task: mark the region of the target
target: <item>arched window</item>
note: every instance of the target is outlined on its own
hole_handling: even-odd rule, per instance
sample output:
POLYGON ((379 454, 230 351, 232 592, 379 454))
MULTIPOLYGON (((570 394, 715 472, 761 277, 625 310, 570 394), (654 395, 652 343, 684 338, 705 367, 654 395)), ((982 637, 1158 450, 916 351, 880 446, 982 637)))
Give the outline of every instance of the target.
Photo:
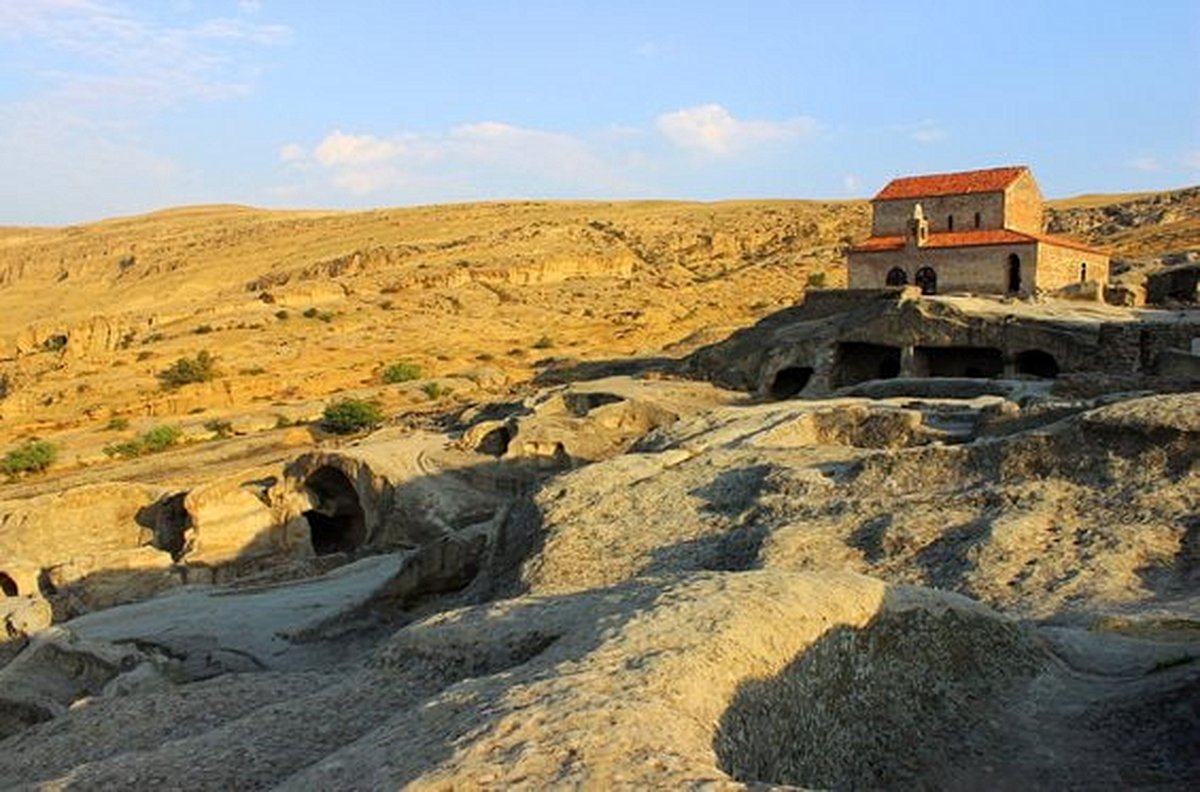
POLYGON ((915 284, 921 289, 921 293, 927 295, 936 294, 937 288, 937 275, 933 268, 927 266, 919 269, 916 273, 914 279, 915 284))
POLYGON ((947 231, 954 231, 954 216, 952 215, 948 215, 947 222, 947 231))
POLYGON ((1011 294, 1017 294, 1021 289, 1021 264, 1019 256, 1015 253, 1009 255, 1007 265, 1007 291, 1011 294))
POLYGON ((886 286, 905 286, 908 282, 907 273, 902 269, 898 267, 894 267, 886 274, 886 286))
POLYGON ((1081 283, 1087 281, 1087 262, 1081 262, 1080 267, 1080 279, 1079 277, 1081 283))
POLYGON ((974 226, 977 230, 981 225, 981 212, 974 212, 974 226))

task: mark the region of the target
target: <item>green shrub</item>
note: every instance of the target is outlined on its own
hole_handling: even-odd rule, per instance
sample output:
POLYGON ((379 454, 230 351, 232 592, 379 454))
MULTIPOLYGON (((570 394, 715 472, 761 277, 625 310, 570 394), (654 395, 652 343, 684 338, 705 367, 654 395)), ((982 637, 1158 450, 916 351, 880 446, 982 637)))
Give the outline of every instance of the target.
POLYGON ((395 384, 420 379, 422 376, 422 371, 420 367, 415 364, 404 361, 400 361, 391 364, 384 368, 381 375, 384 382, 388 384, 395 384))
POLYGON ((186 384, 212 381, 215 376, 214 359, 207 350, 202 350, 193 358, 181 358, 157 375, 164 388, 175 388, 186 384))
POLYGON ((257 376, 266 373, 266 369, 261 366, 254 366, 238 370, 240 374, 246 376, 257 376))
POLYGON ((827 281, 827 274, 824 272, 810 272, 807 278, 807 286, 810 288, 825 288, 827 281))
POLYGON ((316 318, 318 315, 318 309, 314 307, 309 307, 304 311, 302 315, 306 318, 316 318))
POLYGON ((29 440, 19 447, 8 452, 0 462, 0 471, 8 475, 13 476, 23 473, 40 472, 48 468, 55 460, 57 456, 57 448, 47 441, 29 440))
POLYGON ((379 406, 373 402, 356 399, 343 399, 328 405, 323 412, 322 425, 325 429, 336 434, 347 434, 375 428, 382 424, 383 416, 379 406))
POLYGON ((129 420, 123 417, 113 417, 107 422, 106 429, 110 431, 122 431, 129 428, 129 420))
POLYGON ((554 340, 547 335, 544 335, 533 344, 533 348, 538 349, 547 349, 554 346, 554 340))
POLYGON ((234 434, 232 425, 230 421, 217 419, 214 419, 203 423, 204 428, 215 433, 220 438, 226 438, 230 437, 234 434))
POLYGON ((283 321, 289 319, 290 313, 285 309, 281 309, 276 311, 274 315, 278 320, 283 321))
POLYGON ((106 446, 103 450, 106 455, 127 458, 142 456, 148 454, 160 452, 178 443, 182 436, 182 431, 178 426, 170 425, 161 425, 151 429, 134 439, 106 446))
POLYGON ((207 324, 196 327, 193 332, 200 335, 212 333, 214 329, 211 325, 207 324))
POLYGON ((429 399, 434 400, 445 395, 449 395, 450 389, 442 387, 439 383, 431 381, 426 383, 422 386, 422 390, 429 399))

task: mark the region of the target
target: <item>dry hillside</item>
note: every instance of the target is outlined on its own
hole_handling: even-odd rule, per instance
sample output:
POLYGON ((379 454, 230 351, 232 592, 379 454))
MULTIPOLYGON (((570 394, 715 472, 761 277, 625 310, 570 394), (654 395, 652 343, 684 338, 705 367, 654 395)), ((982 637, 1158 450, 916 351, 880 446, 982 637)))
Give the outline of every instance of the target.
MULTIPOLYGON (((541 202, 472 204, 358 212, 268 211, 236 206, 191 207, 65 228, 0 228, 0 422, 0 450, 33 436, 54 438, 62 448, 58 468, 106 461, 101 449, 163 422, 180 423, 193 439, 212 435, 211 428, 231 421, 238 434, 309 419, 332 394, 348 391, 380 399, 391 414, 489 398, 531 379, 551 364, 682 353, 795 301, 816 272, 831 286, 844 282, 842 248, 866 234, 869 212, 866 202, 760 201, 705 204, 674 202, 541 202), (157 376, 175 361, 205 351, 215 356, 217 377, 210 382, 165 390, 157 376), (421 368, 419 381, 385 386, 382 368, 402 359, 421 368)), ((1200 189, 1168 193, 1081 199, 1053 205, 1049 226, 1134 257, 1162 254, 1200 246, 1200 189)))

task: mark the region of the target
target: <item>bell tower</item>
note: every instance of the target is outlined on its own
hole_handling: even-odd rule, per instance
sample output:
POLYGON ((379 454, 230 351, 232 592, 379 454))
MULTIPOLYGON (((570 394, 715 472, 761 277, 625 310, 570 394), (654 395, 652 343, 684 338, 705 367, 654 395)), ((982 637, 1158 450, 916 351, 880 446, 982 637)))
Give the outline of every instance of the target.
POLYGON ((924 246, 928 240, 929 225, 924 215, 922 205, 918 202, 914 204, 912 217, 906 223, 906 246, 919 248, 924 246))

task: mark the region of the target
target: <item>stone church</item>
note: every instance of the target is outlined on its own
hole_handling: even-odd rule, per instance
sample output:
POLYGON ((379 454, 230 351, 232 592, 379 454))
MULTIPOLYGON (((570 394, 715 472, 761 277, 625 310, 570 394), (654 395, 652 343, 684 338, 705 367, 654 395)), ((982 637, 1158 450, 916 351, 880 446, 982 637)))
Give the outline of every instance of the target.
POLYGON ((873 220, 871 237, 851 248, 848 254, 848 286, 856 289, 915 284, 925 293, 956 292, 1025 295, 1037 290, 1048 291, 1079 283, 1095 282, 1102 287, 1109 278, 1109 255, 1082 243, 1043 233, 1043 198, 1030 170, 1024 165, 954 173, 905 177, 892 180, 872 200, 873 220))

